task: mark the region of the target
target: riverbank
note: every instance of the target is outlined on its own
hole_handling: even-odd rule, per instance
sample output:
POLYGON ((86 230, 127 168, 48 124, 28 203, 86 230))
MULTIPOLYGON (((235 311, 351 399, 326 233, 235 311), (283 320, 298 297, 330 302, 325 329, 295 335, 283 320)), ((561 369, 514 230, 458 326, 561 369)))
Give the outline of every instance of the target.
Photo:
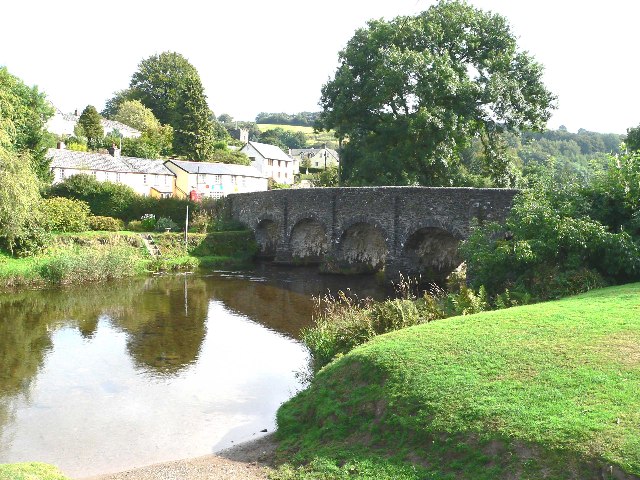
POLYGON ((189 233, 186 248, 183 233, 149 233, 160 254, 153 256, 146 247, 140 234, 132 232, 90 232, 74 234, 59 234, 54 236, 49 247, 35 257, 15 258, 0 252, 0 290, 20 288, 39 288, 48 286, 109 280, 154 272, 241 267, 250 263, 256 249, 251 232, 216 232, 208 234, 189 233))
POLYGON ((269 434, 257 439, 240 444, 215 454, 194 458, 162 463, 112 474, 90 477, 83 480, 164 480, 168 479, 177 480, 235 480, 239 479, 254 480, 267 480, 275 464, 275 455, 277 443, 273 434, 269 434))
MULTIPOLYGON (((255 440, 242 443, 230 448, 214 454, 193 458, 161 463, 111 474, 88 477, 83 480, 229 480, 243 479, 248 480, 267 480, 275 464, 275 454, 277 443, 273 434, 267 434, 255 440)), ((65 476, 54 466, 43 464, 31 463, 23 464, 0 465, 0 480, 71 480, 65 476)))
POLYGON ((636 479, 640 478, 640 346, 640 283, 597 290, 563 300, 440 320, 379 336, 332 362, 315 375, 310 387, 283 405, 278 414, 279 457, 287 460, 272 477, 279 480, 329 478, 368 478, 401 480, 465 478, 482 479, 636 479))

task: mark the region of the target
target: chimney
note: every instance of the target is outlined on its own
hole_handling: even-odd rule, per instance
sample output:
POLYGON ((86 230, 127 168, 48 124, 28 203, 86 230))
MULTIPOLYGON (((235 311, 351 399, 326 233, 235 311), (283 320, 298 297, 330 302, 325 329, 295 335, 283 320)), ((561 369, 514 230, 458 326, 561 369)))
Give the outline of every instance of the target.
POLYGON ((113 143, 111 147, 108 150, 109 154, 116 158, 119 158, 121 155, 121 151, 120 149, 116 147, 115 143, 113 143))
POLYGON ((78 117, 79 116, 78 114, 78 110, 76 109, 75 108, 74 115, 74 116, 78 117))

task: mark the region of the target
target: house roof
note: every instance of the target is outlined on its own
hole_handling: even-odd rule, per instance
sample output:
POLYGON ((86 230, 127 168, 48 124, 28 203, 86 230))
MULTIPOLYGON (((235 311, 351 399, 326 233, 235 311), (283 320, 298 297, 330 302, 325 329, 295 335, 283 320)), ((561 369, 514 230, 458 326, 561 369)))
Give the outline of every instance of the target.
POLYGON ((247 143, 258 151, 264 158, 268 159, 277 160, 291 161, 294 160, 290 157, 278 147, 274 145, 267 144, 256 142, 251 141, 247 143))
POLYGON ((247 176, 245 177, 267 178, 258 170, 251 166, 220 163, 183 161, 172 159, 165 162, 166 163, 172 163, 180 168, 190 174, 203 174, 224 175, 247 176))
POLYGON ((315 157, 320 153, 326 151, 328 155, 333 157, 337 161, 339 161, 339 156, 336 150, 325 148, 319 148, 317 149, 311 148, 309 149, 291 149, 290 155, 293 157, 300 157, 302 153, 302 155, 308 158, 315 157))
POLYGON ((82 152, 60 149, 48 149, 48 156, 51 160, 51 168, 63 168, 83 170, 92 170, 127 173, 174 175, 164 164, 163 160, 156 160, 132 157, 115 157, 109 154, 82 152))
POLYGON ((135 135, 140 136, 141 132, 138 130, 123 123, 116 121, 102 118, 101 123, 105 131, 112 131, 116 129, 121 132, 126 131, 130 132, 135 135))

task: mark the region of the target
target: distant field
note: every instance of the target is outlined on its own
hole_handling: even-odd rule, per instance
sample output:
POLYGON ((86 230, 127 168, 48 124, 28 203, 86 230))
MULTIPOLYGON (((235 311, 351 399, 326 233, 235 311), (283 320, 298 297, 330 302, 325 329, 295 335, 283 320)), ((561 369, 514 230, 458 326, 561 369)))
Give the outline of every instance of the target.
POLYGON ((256 124, 261 131, 265 131, 270 129, 281 128, 288 131, 305 133, 307 137, 309 146, 318 146, 321 144, 326 144, 328 148, 336 149, 338 145, 337 141, 332 132, 322 132, 317 134, 313 132, 313 127, 307 126, 297 126, 278 124, 256 124))

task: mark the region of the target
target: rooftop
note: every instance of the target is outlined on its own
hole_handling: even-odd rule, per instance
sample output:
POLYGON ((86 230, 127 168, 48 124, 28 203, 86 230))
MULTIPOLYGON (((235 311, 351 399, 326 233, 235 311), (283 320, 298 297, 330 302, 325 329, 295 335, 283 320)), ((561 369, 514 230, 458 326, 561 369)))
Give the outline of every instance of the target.
POLYGON ((248 177, 267 178, 255 168, 250 166, 220 163, 183 161, 172 159, 165 162, 174 164, 183 170, 191 174, 202 174, 225 175, 244 176, 248 177))
POLYGON ((109 154, 96 153, 90 152, 81 152, 62 149, 48 149, 48 156, 51 160, 51 168, 66 168, 70 169, 104 171, 126 173, 158 174, 167 175, 174 175, 171 171, 163 165, 165 161, 132 157, 115 157, 109 154))

